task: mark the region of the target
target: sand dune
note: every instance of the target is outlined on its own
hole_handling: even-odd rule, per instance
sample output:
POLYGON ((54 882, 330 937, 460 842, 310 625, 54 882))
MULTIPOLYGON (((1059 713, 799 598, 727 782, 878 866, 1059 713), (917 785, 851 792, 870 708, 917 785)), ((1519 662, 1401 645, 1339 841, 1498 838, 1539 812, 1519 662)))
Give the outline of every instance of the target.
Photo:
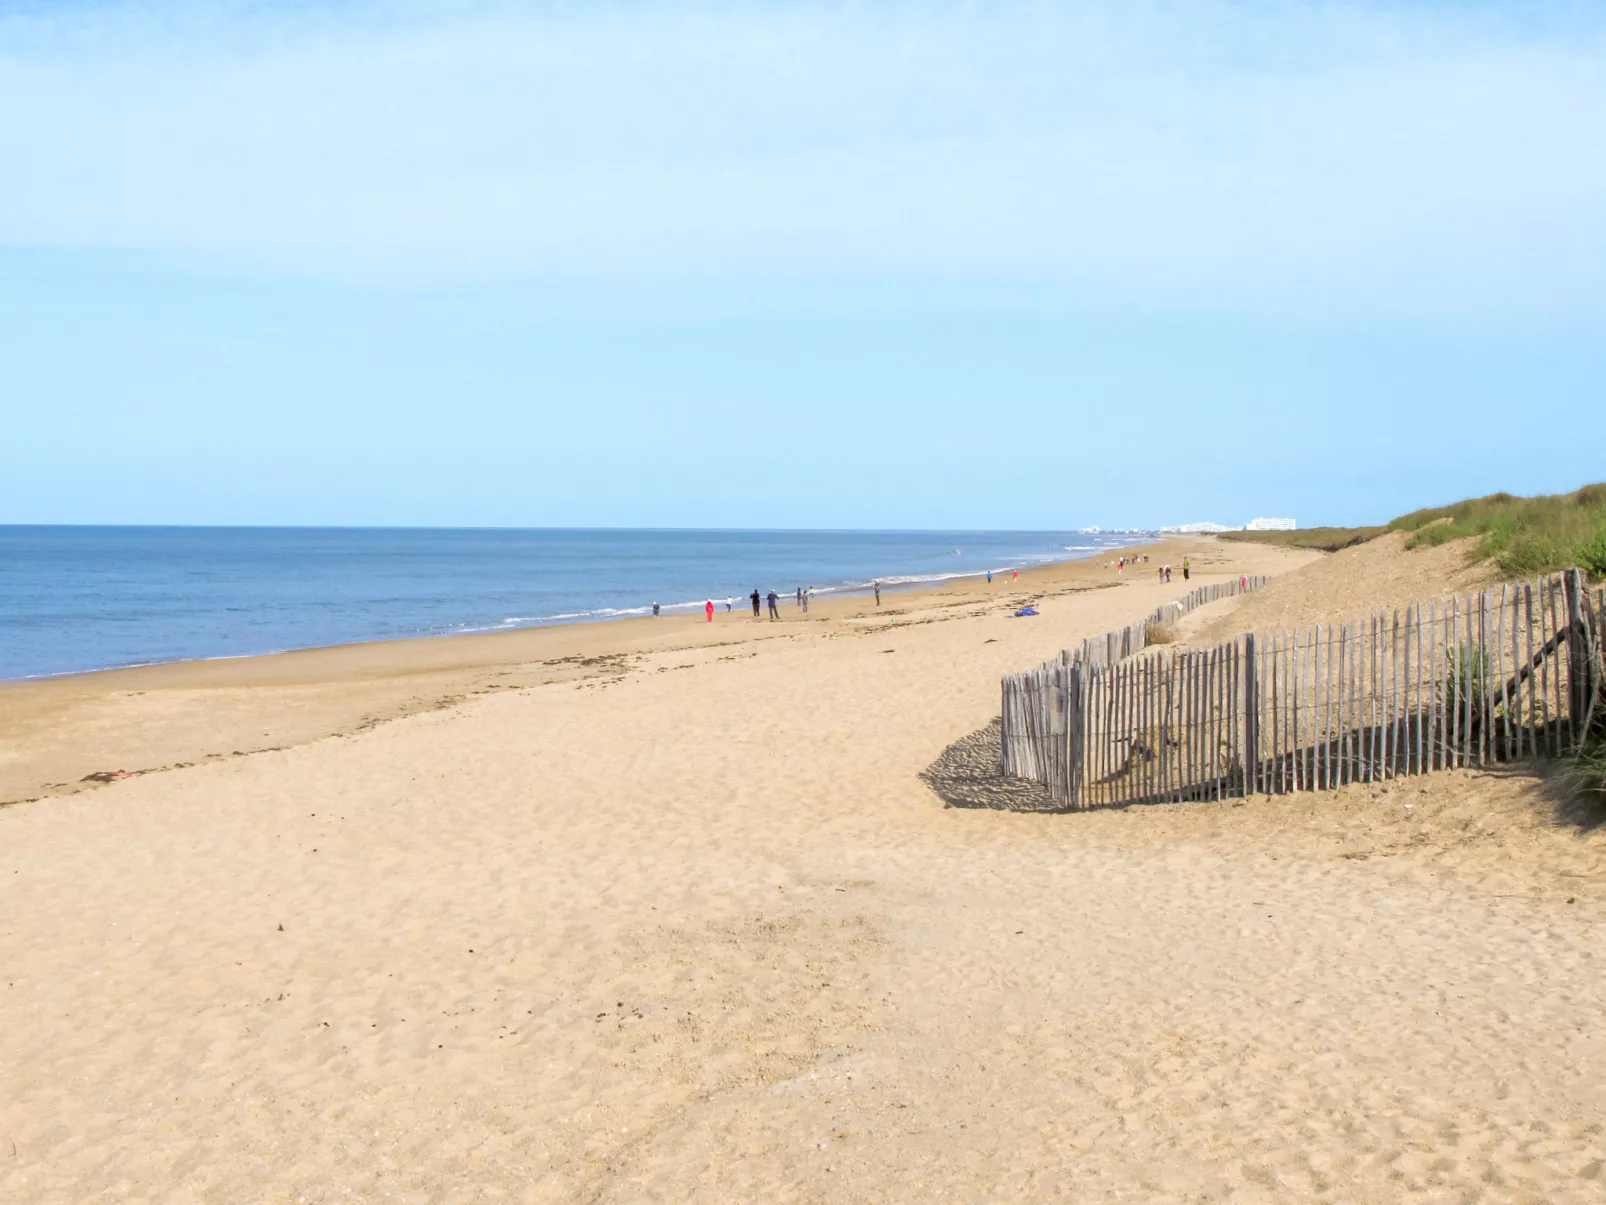
POLYGON ((1306 567, 1302 572, 1286 575, 1230 609, 1220 608, 1187 617, 1182 630, 1191 643, 1210 643, 1237 631, 1276 631, 1298 626, 1346 623, 1376 612, 1388 612, 1415 604, 1479 590, 1498 581, 1497 570, 1488 562, 1469 563, 1472 541, 1459 541, 1435 547, 1405 550, 1405 535, 1395 533, 1344 550, 1306 567))
MULTIPOLYGON (((11 737, 7 783, 33 800, 0 810, 0 1199, 21 1201, 1291 1201, 1598 1201, 1606 1191, 1603 880, 1598 836, 1557 814, 1546 784, 1520 775, 1461 775, 1326 796, 1074 815, 946 807, 920 774, 997 712, 997 676, 1150 609, 1183 589, 1080 566, 988 589, 976 583, 768 622, 624 624, 431 647, 389 646, 234 666, 240 678, 181 667, 83 679, 35 693, 62 736, 11 737), (149 768, 195 762, 98 786, 44 788, 85 768, 149 768), (228 756, 244 732, 284 749, 228 756), (169 716, 141 748, 144 707, 169 716), (1040 619, 1007 618, 1025 598, 1040 600, 1040 619)), ((1209 573, 1332 571, 1305 554, 1213 542, 1192 546, 1209 573)), ((1231 624, 1249 600, 1204 609, 1197 621, 1231 624)))

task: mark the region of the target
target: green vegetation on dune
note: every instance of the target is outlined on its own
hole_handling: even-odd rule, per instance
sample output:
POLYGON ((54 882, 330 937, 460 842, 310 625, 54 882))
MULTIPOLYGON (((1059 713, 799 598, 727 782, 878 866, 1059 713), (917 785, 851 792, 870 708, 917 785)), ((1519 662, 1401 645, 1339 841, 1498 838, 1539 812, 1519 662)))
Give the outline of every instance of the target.
POLYGON ((1504 573, 1518 577, 1581 565, 1597 578, 1606 576, 1606 484, 1594 484, 1569 494, 1523 498, 1504 493, 1413 512, 1389 523, 1388 530, 1407 533, 1407 547, 1434 546, 1457 540, 1476 538, 1475 559, 1495 559, 1504 573))
POLYGON ((1580 566, 1597 579, 1606 579, 1606 484, 1594 484, 1568 494, 1521 498, 1505 493, 1415 511, 1380 527, 1320 527, 1289 531, 1242 531, 1222 533, 1222 539, 1335 552, 1392 532, 1405 533, 1408 548, 1437 546, 1454 541, 1474 539, 1470 555, 1475 562, 1494 558, 1503 572, 1515 578, 1580 566))
POLYGON ((1565 772, 1568 784, 1579 794, 1598 805, 1606 806, 1606 730, 1598 728, 1570 758, 1565 772))
POLYGON ((1318 527, 1286 531, 1238 531, 1221 533, 1222 539, 1333 552, 1363 543, 1385 532, 1385 527, 1318 527))

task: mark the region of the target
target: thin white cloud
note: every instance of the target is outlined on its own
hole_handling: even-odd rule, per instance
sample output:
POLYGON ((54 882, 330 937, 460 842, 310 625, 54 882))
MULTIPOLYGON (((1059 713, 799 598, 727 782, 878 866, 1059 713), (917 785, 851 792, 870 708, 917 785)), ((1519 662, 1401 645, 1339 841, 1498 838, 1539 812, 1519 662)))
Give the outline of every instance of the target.
POLYGON ((1472 290, 1516 304, 1598 304, 1606 285, 1606 23, 1579 14, 1424 7, 1119 0, 1069 6, 606 4, 573 8, 325 9, 295 14, 95 8, 0 18, 0 244, 131 249, 215 257, 291 273, 600 277, 788 274, 832 278, 1031 279, 1154 297, 1280 304, 1314 290, 1352 298, 1385 288, 1426 305, 1461 305, 1472 290))

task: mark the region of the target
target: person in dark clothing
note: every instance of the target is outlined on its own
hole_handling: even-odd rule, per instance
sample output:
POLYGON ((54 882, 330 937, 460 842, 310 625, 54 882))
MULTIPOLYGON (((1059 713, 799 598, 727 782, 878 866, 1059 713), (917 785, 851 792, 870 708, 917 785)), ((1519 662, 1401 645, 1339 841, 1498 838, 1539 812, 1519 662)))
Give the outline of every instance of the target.
POLYGON ((756 587, 750 595, 752 610, 754 617, 760 617, 761 597, 760 593, 756 587))
POLYGON ((767 599, 768 604, 769 616, 773 621, 779 618, 778 605, 778 596, 775 590, 772 589, 768 594, 767 599))
POLYGON ((878 579, 873 584, 875 604, 878 608, 881 604, 881 585, 878 579))

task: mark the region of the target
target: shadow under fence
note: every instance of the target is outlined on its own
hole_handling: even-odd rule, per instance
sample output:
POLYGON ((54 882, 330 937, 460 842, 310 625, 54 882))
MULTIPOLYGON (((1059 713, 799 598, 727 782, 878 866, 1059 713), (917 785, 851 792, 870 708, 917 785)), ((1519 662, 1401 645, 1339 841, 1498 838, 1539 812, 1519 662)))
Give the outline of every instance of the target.
POLYGON ((1005 775, 1000 768, 1001 721, 995 721, 951 744, 919 776, 948 807, 989 809, 1022 812, 1054 812, 1067 810, 1066 805, 1042 784, 1028 779, 1005 775))

